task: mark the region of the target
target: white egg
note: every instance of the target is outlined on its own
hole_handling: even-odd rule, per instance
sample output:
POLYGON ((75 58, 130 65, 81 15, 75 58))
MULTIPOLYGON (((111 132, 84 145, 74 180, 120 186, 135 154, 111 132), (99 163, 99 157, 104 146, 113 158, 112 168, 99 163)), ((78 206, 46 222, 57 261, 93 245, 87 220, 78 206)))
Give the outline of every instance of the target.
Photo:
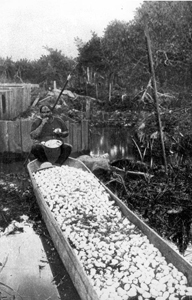
POLYGON ((151 299, 151 294, 149 292, 145 291, 142 296, 145 298, 149 299, 150 297, 151 299))
POLYGON ((126 283, 124 286, 124 290, 127 291, 130 289, 130 284, 126 283))
POLYGON ((38 186, 46 200, 47 204, 62 230, 75 246, 74 252, 77 254, 82 266, 86 269, 92 283, 101 299, 123 300, 127 297, 135 297, 139 293, 139 300, 150 298, 149 295, 153 297, 157 300, 165 299, 176 300, 174 285, 180 294, 192 294, 192 288, 186 288, 187 281, 186 277, 171 264, 167 264, 165 259, 157 248, 150 243, 147 237, 143 235, 141 231, 124 216, 117 205, 110 199, 110 195, 92 174, 86 171, 66 166, 47 169, 33 174, 38 186), (106 286, 113 291, 113 293, 105 288, 106 286))
POLYGON ((149 291, 149 286, 147 286, 143 281, 140 285, 143 290, 145 291, 149 291))
POLYGON ((129 291, 127 291, 128 296, 131 297, 135 297, 137 294, 137 289, 136 288, 132 286, 129 291))

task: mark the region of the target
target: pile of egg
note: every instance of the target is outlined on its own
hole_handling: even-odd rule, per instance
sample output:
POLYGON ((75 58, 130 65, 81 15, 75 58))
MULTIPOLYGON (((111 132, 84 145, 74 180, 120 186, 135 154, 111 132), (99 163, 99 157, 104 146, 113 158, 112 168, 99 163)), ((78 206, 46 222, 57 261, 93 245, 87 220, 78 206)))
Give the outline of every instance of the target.
POLYGON ((158 249, 151 244, 146 236, 122 214, 119 207, 110 198, 109 194, 92 173, 68 166, 63 166, 46 169, 33 173, 33 175, 40 190, 62 231, 64 232, 82 264, 85 271, 98 295, 99 299, 104 300, 126 300, 135 297, 139 300, 146 299, 167 300, 165 299, 173 300, 180 299, 186 295, 192 295, 192 287, 188 287, 187 278, 170 263, 167 262, 158 249))

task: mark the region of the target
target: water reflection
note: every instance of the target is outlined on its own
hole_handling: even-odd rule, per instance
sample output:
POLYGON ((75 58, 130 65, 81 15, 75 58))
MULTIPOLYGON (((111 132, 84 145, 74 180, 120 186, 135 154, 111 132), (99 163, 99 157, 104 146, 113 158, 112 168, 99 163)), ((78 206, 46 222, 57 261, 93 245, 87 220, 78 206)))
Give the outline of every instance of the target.
POLYGON ((105 128, 93 128, 90 135, 90 149, 92 154, 95 155, 103 155, 104 153, 108 153, 111 160, 125 158, 133 158, 133 146, 131 138, 132 133, 129 129, 125 128, 107 127, 103 127, 105 128))
POLYGON ((1 293, 5 294, 5 298, 11 290, 15 297, 10 299, 22 299, 23 297, 26 299, 38 299, 42 300, 48 298, 53 300, 58 298, 58 294, 57 290, 51 282, 51 273, 48 263, 42 263, 42 261, 46 262, 47 260, 44 254, 39 238, 33 231, 32 226, 24 225, 24 233, 5 236, 1 236, 1 247, 0 252, 2 260, 5 262, 4 267, 1 271, 1 282, 5 285, 8 290, 5 290, 4 286, 0 286, 1 293))
POLYGON ((71 281, 67 272, 57 254, 53 252, 53 247, 52 243, 49 245, 43 236, 37 235, 33 229, 33 224, 26 221, 23 225, 23 233, 4 235, 0 237, 0 280, 0 299, 19 300, 23 299, 28 300, 45 300, 68 299, 81 300, 71 281))

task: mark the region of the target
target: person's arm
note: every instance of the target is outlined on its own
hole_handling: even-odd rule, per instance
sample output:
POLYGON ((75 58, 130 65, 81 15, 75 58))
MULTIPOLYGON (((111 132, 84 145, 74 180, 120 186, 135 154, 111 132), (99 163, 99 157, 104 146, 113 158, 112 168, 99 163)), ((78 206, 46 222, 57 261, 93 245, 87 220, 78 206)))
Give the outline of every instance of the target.
POLYGON ((58 128, 54 130, 55 135, 59 137, 64 138, 68 136, 69 134, 69 133, 68 129, 67 129, 63 131, 60 131, 62 130, 58 128))
POLYGON ((60 124, 61 122, 60 128, 55 129, 54 132, 57 137, 65 138, 69 135, 69 131, 67 127, 63 121, 63 120, 60 119, 60 124))
POLYGON ((45 123, 47 122, 47 118, 43 119, 42 119, 40 123, 39 123, 35 129, 34 130, 32 126, 32 129, 30 133, 31 138, 34 139, 38 139, 38 137, 39 137, 41 133, 45 123))

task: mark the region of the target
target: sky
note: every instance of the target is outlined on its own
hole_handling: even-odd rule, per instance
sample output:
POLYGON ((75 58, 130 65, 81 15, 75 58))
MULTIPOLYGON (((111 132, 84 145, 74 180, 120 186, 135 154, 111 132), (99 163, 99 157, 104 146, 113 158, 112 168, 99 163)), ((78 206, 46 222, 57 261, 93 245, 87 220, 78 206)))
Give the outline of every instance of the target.
POLYGON ((105 29, 111 21, 117 20, 127 22, 133 19, 134 15, 135 9, 141 5, 143 1, 137 0, 133 1, 129 0, 56 0, 1 0, 0 33, 0 58, 6 58, 8 57, 15 61, 22 59, 34 60, 38 59, 43 55, 49 53, 43 48, 46 47, 61 50, 62 53, 68 57, 76 57, 78 53, 75 43, 75 37, 81 38, 83 42, 87 42, 91 37, 93 32, 97 33, 101 38, 105 29))

